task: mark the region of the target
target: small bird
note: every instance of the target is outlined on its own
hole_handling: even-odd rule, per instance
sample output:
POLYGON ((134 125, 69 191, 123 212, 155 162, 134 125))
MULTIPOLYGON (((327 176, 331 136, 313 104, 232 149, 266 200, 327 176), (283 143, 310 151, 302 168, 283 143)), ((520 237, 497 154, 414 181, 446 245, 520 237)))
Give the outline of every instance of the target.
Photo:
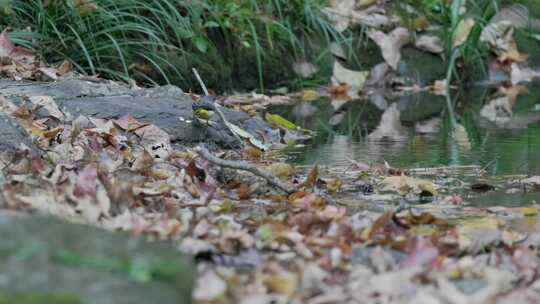
POLYGON ((214 101, 215 97, 209 96, 204 96, 198 101, 193 103, 192 108, 195 118, 200 122, 207 125, 211 125, 216 122, 210 122, 215 113, 215 108, 214 101))

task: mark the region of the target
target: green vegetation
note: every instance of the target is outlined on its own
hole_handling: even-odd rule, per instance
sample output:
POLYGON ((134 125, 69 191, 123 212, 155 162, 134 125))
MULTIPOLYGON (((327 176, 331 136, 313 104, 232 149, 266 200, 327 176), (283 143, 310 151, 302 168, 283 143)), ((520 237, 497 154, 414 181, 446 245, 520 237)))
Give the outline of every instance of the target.
POLYGON ((181 273, 182 267, 173 260, 160 259, 159 256, 153 259, 141 258, 131 258, 87 256, 80 255, 79 253, 67 250, 59 250, 50 257, 52 261, 60 264, 112 272, 119 273, 126 273, 132 280, 143 283, 153 280, 157 280, 173 282, 177 279, 181 273))
POLYGON ((292 82, 295 77, 291 71, 292 62, 299 60, 328 61, 328 47, 331 42, 345 40, 326 20, 321 10, 326 1, 320 0, 281 0, 267 1, 245 0, 164 1, 142 0, 61 0, 54 1, 34 0, 2 0, 3 16, 0 20, 0 29, 10 26, 14 31, 10 34, 16 42, 39 51, 50 62, 60 62, 66 58, 80 71, 126 81, 131 78, 150 84, 174 83, 186 89, 197 87, 191 71, 192 67, 197 68, 209 87, 222 90, 237 87, 262 89, 268 82, 276 85, 292 82))
POLYGON ((20 304, 82 304, 83 302, 76 294, 56 293, 50 293, 30 292, 20 293, 6 292, 0 291, 0 304, 11 304, 15 303, 20 304))

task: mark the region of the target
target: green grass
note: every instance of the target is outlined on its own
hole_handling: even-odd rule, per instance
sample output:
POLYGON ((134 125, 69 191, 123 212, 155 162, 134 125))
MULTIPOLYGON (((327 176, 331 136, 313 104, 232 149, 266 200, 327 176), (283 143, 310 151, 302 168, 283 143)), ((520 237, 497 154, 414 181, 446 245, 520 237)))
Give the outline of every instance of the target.
MULTIPOLYGON (((133 79, 149 84, 174 83, 187 90, 199 88, 191 72, 193 66, 198 70, 209 87, 219 90, 238 88, 263 90, 269 83, 277 85, 290 83, 296 79, 290 68, 294 61, 303 59, 329 63, 321 55, 329 56, 328 47, 331 42, 343 42, 349 39, 334 30, 321 12, 326 0, 274 0, 270 1, 242 0, 190 0, 186 1, 164 0, 87 0, 96 6, 89 10, 74 6, 72 1, 18 0, 2 0, 11 5, 0 19, 0 29, 8 26, 15 30, 10 35, 17 44, 33 48, 51 63, 58 63, 67 58, 81 72, 125 81, 133 79)), ((323 73, 330 70, 322 68, 323 73)))

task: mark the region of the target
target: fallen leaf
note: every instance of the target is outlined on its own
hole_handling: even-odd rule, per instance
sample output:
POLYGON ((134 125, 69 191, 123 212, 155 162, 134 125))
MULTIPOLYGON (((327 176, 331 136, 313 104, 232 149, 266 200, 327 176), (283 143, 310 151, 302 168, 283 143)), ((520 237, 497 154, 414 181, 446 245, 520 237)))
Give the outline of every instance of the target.
POLYGON ((415 47, 421 50, 436 54, 441 54, 444 50, 440 39, 438 36, 430 35, 421 35, 416 39, 415 43, 415 47))
POLYGON ((318 166, 314 166, 310 171, 305 181, 298 186, 300 187, 307 188, 311 188, 315 186, 317 182, 318 176, 318 166))
POLYGON ((300 92, 301 99, 304 101, 314 101, 319 99, 320 98, 320 94, 315 90, 311 89, 305 89, 300 92))
POLYGON ((188 175, 189 176, 195 179, 195 177, 198 181, 203 182, 206 180, 206 172, 202 169, 197 166, 194 160, 191 160, 186 168, 186 172, 188 175))
POLYGON ((293 273, 285 271, 283 271, 277 274, 271 275, 264 278, 264 283, 270 290, 272 292, 285 295, 290 296, 297 290, 298 280, 297 275, 293 273))
POLYGON ((402 195, 410 193, 421 194, 424 190, 434 196, 437 192, 434 185, 431 181, 422 179, 418 179, 408 176, 402 175, 400 176, 390 176, 386 177, 382 182, 383 186, 384 186, 383 190, 388 191, 394 191, 402 195))
POLYGON ((73 5, 81 15, 85 15, 90 14, 96 12, 99 8, 99 7, 94 1, 90 0, 71 0, 73 4, 73 5))
POLYGON ((400 116, 400 112, 397 107, 398 103, 394 103, 386 109, 382 115, 381 119, 378 126, 368 136, 368 140, 379 140, 400 141, 404 140, 407 136, 407 131, 401 123, 400 116))
POLYGON ((297 125, 290 121, 282 117, 281 115, 277 114, 272 114, 268 112, 266 114, 265 112, 265 117, 266 121, 275 125, 278 126, 291 130, 296 130, 300 128, 297 125))
POLYGON ((61 121, 65 120, 65 116, 64 114, 58 107, 56 103, 52 97, 48 96, 32 96, 28 97, 28 99, 31 103, 46 110, 51 116, 61 121))
POLYGON ((213 271, 208 270, 201 274, 198 275, 194 291, 193 292, 193 298, 197 301, 214 301, 225 295, 227 288, 225 281, 221 278, 213 271))
POLYGON ((407 258, 401 263, 404 267, 423 266, 427 266, 436 260, 439 255, 439 250, 432 244, 430 240, 423 237, 417 236, 410 240, 406 250, 407 254, 407 258))
POLYGON ((313 64, 309 62, 305 61, 298 61, 300 62, 295 62, 292 67, 294 72, 299 76, 306 79, 310 78, 314 75, 319 71, 319 68, 313 64))
MULTIPOLYGON (((321 209, 325 207, 326 207, 326 200, 323 198, 314 194, 303 194, 305 195, 299 197, 292 200, 292 204, 299 207, 306 208, 310 208, 321 209)), ((291 198, 288 199, 291 200, 291 198)))
MULTIPOLYGON (((356 98, 360 95, 358 93, 362 88, 368 76, 369 72, 365 71, 356 71, 350 70, 344 67, 336 60, 334 63, 332 80, 332 86, 341 90, 341 94, 337 95, 342 95, 345 88, 347 92, 349 98, 356 98), (344 88, 343 85, 347 86, 344 88)), ((336 95, 336 92, 332 93, 336 95)))
POLYGON ((94 163, 92 163, 87 165, 78 173, 76 178, 74 190, 73 192, 75 196, 79 197, 86 196, 95 197, 96 193, 97 185, 97 165, 94 163))
POLYGON ((330 193, 334 193, 338 192, 341 188, 342 184, 342 181, 338 178, 337 178, 327 181, 327 189, 330 193))
POLYGON ((454 32, 453 41, 453 48, 459 47, 460 46, 464 43, 465 43, 469 36, 475 24, 475 22, 473 18, 465 18, 467 19, 462 19, 458 24, 454 32))
POLYGON ((442 96, 446 96, 448 92, 448 83, 446 79, 442 80, 436 80, 430 89, 435 95, 442 96))
POLYGON ((263 151, 266 151, 270 148, 266 145, 260 140, 250 133, 244 130, 236 125, 229 122, 225 123, 229 129, 230 130, 241 138, 246 139, 248 140, 250 144, 263 151))
POLYGON ((536 78, 540 78, 540 71, 534 70, 530 68, 526 67, 523 67, 516 63, 512 63, 511 65, 511 69, 510 76, 512 84, 517 84, 525 82, 530 82, 536 78))
POLYGON ((531 176, 531 177, 521 180, 521 183, 525 184, 536 185, 540 185, 540 176, 531 176))
POLYGON ((294 175, 295 174, 295 170, 293 166, 291 164, 278 162, 279 163, 273 163, 267 166, 266 169, 274 175, 282 179, 288 179, 294 175))
POLYGON ((401 55, 400 51, 403 46, 409 42, 410 36, 409 32, 406 28, 398 27, 388 34, 381 31, 368 31, 368 37, 370 38, 380 47, 383 57, 390 67, 397 71, 398 65, 401 59, 401 55))

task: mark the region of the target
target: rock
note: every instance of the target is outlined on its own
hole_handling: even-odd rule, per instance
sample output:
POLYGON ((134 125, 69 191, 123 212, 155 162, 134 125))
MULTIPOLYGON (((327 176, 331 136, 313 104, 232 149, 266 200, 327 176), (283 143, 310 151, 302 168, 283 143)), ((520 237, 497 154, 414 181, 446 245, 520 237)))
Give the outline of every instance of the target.
POLYGON ((409 80, 412 84, 416 84, 423 86, 431 84, 436 80, 444 79, 446 75, 446 66, 440 56, 418 50, 412 47, 406 47, 402 49, 402 60, 398 70, 400 76, 409 80))
POLYGON ((0 211, 0 253, 0 303, 47 303, 88 303, 113 304, 154 303, 158 298, 160 303, 191 303, 192 288, 194 283, 195 269, 190 259, 170 246, 162 243, 150 243, 141 238, 118 233, 113 233, 88 226, 69 223, 50 218, 38 217, 31 217, 8 211, 0 211))
MULTIPOLYGON (((179 88, 171 85, 154 88, 132 90, 128 86, 110 81, 96 82, 72 79, 49 83, 27 82, 18 82, 6 80, 0 80, 0 94, 16 103, 22 102, 22 96, 50 96, 54 98, 60 109, 70 114, 73 119, 80 115, 88 115, 101 118, 114 118, 129 114, 142 121, 154 124, 169 133, 174 141, 184 144, 204 141, 218 144, 227 148, 236 145, 236 140, 220 121, 217 115, 213 118, 214 124, 208 126, 204 126, 196 122, 192 110, 193 100, 179 88)), ((240 111, 224 108, 223 113, 231 123, 235 124, 262 140, 261 134, 265 134, 271 129, 270 125, 261 119, 252 117, 240 111)))
POLYGON ((399 98, 398 105, 398 109, 401 115, 400 116, 401 122, 407 125, 413 124, 415 122, 420 121, 439 115, 446 107, 446 102, 445 97, 434 95, 428 92, 420 92, 413 94, 407 94, 399 98))
POLYGON ((32 150, 35 150, 35 147, 27 136, 23 128, 19 126, 15 120, 4 113, 0 112, 0 151, 4 151, 11 152, 19 148, 21 143, 25 145, 32 150))

